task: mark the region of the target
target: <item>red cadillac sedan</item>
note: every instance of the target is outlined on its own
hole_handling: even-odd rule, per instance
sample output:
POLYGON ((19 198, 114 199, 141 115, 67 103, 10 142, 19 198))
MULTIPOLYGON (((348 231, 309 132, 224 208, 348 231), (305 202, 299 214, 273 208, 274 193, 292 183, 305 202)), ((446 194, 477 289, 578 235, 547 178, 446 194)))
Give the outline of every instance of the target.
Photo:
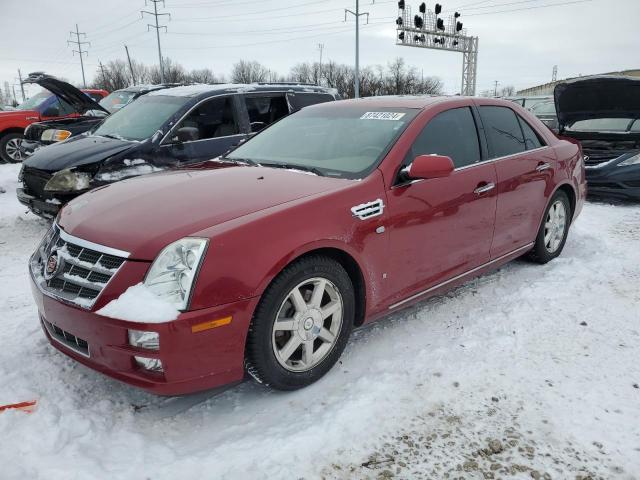
POLYGON ((523 255, 543 264, 561 254, 570 225, 582 208, 586 192, 583 160, 579 146, 558 138, 536 118, 512 102, 464 97, 380 97, 312 105, 274 124, 223 157, 184 170, 154 174, 105 186, 75 199, 65 207, 29 262, 33 289, 45 335, 56 348, 85 365, 121 381, 159 394, 172 395, 231 385, 249 376, 275 389, 294 390, 320 379, 338 361, 353 328, 440 293, 523 255))

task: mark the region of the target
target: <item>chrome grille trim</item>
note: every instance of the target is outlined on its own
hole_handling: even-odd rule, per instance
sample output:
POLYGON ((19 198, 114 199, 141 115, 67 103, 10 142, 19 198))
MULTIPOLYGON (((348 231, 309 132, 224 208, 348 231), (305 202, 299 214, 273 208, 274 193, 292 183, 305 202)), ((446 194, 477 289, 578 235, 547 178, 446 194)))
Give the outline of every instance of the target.
POLYGON ((32 279, 42 293, 48 296, 87 310, 92 308, 104 289, 119 270, 129 256, 128 252, 101 245, 72 236, 63 231, 58 225, 54 223, 29 261, 32 279), (45 275, 46 266, 53 252, 56 253, 58 266, 51 275, 45 275))

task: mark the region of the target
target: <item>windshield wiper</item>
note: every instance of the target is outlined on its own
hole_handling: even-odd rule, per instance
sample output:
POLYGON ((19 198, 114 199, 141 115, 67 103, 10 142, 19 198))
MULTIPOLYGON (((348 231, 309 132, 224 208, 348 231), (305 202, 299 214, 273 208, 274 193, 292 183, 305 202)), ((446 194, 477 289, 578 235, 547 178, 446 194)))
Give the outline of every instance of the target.
POLYGON ((242 163, 247 165, 256 166, 259 164, 253 160, 246 158, 236 158, 220 157, 217 161, 224 161, 236 163, 242 163))
POLYGON ((325 176, 323 172, 317 168, 303 165, 286 163, 277 163, 261 162, 260 165, 262 166, 274 168, 279 168, 295 170, 305 171, 313 173, 319 176, 325 176))

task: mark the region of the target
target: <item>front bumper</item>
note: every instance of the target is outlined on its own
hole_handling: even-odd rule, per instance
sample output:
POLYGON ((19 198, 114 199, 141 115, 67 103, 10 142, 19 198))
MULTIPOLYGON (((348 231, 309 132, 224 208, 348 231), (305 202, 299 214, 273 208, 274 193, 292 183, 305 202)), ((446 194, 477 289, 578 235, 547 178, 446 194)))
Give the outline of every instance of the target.
POLYGON ((259 297, 243 300, 219 306, 181 314, 177 320, 168 323, 150 324, 123 321, 101 316, 94 312, 67 304, 43 294, 32 279, 32 290, 39 311, 41 326, 50 343, 60 351, 77 361, 112 378, 159 395, 181 395, 228 385, 241 381, 244 376, 244 352, 246 336, 251 318, 259 297), (159 332, 160 346, 157 351, 132 347, 128 342, 128 329, 159 332), (136 363, 134 356, 161 359, 164 371, 156 373, 145 370, 136 363), (229 316, 233 317, 230 324, 193 333, 192 326, 229 316))
POLYGON ((615 164, 611 164, 600 167, 589 167, 585 169, 588 186, 588 191, 589 195, 598 196, 603 196, 629 200, 640 200, 640 166, 619 167, 615 164))
POLYGON ((16 193, 19 202, 26 206, 34 213, 39 216, 49 219, 55 218, 61 207, 61 202, 54 200, 43 200, 36 197, 25 192, 24 188, 17 188, 16 193))

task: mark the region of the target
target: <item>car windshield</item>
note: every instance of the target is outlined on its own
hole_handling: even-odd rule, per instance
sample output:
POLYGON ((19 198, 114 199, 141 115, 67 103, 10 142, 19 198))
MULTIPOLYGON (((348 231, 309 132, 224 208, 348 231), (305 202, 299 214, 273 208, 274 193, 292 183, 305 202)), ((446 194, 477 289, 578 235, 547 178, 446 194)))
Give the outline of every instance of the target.
POLYGON ((225 157, 232 160, 247 161, 269 166, 308 170, 324 175, 354 179, 362 178, 374 169, 419 110, 415 109, 369 107, 365 104, 336 106, 332 103, 306 108, 272 125, 225 157))
POLYGON ((535 114, 552 115, 556 114, 555 106, 554 102, 546 102, 544 103, 540 103, 531 108, 531 112, 535 114))
POLYGON ((551 99, 548 97, 541 97, 539 98, 525 98, 524 101, 524 107, 531 110, 533 107, 540 103, 545 102, 547 102, 551 99))
POLYGON ((42 90, 42 91, 26 100, 17 107, 18 110, 32 110, 36 108, 52 95, 48 90, 42 90))
POLYGON ((624 132, 628 131, 631 123, 634 120, 630 118, 598 118, 594 119, 582 120, 576 122, 571 125, 570 130, 575 131, 595 132, 599 131, 618 132, 624 132))
POLYGON ((135 92, 123 90, 113 92, 99 101, 100 105, 107 110, 112 113, 128 104, 135 96, 135 92))
POLYGON ((156 96, 143 96, 124 109, 120 109, 105 119, 93 133, 95 135, 133 140, 144 140, 150 137, 175 113, 184 105, 192 99, 188 97, 156 96))

